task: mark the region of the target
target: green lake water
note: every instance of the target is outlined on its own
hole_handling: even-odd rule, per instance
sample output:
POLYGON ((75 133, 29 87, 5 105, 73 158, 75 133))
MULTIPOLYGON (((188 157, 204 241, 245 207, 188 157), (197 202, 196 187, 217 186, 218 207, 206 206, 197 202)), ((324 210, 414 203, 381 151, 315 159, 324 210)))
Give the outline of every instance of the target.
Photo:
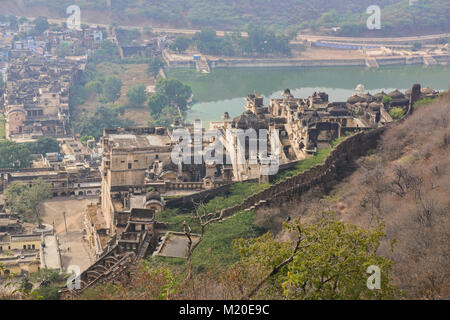
POLYGON ((440 90, 448 90, 450 83, 450 70, 448 66, 435 66, 431 67, 419 66, 399 66, 397 67, 381 68, 376 70, 358 67, 308 68, 241 68, 215 69, 211 74, 201 74, 192 69, 172 69, 167 71, 169 78, 175 78, 191 86, 194 94, 194 103, 187 114, 187 120, 201 119, 204 125, 208 126, 209 121, 221 120, 223 113, 227 111, 231 117, 237 116, 243 112, 245 103, 244 99, 248 94, 256 92, 265 97, 265 106, 270 98, 279 98, 285 88, 289 88, 295 97, 308 97, 315 91, 324 91, 328 93, 330 101, 344 101, 353 94, 356 86, 361 83, 372 94, 382 91, 389 92, 395 89, 403 91, 412 87, 413 83, 419 83, 424 87, 429 87, 440 90))

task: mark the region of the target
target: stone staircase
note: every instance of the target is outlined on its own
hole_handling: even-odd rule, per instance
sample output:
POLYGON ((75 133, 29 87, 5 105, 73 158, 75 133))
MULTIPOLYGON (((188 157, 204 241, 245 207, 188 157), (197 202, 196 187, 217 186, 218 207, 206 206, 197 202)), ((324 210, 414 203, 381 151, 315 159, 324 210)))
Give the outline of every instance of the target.
POLYGON ((209 64, 206 58, 202 57, 200 60, 196 60, 195 65, 196 63, 196 69, 198 72, 205 73, 209 73, 211 72, 209 64))
POLYGON ((423 55, 424 64, 427 65, 436 65, 439 63, 430 55, 425 55, 424 57, 423 55))
POLYGON ((143 237, 144 240, 142 242, 138 250, 138 253, 136 257, 136 260, 139 260, 144 259, 151 241, 152 237, 147 233, 145 233, 143 237))
POLYGON ((376 59, 372 57, 367 57, 366 60, 366 66, 370 68, 379 68, 379 65, 376 59))

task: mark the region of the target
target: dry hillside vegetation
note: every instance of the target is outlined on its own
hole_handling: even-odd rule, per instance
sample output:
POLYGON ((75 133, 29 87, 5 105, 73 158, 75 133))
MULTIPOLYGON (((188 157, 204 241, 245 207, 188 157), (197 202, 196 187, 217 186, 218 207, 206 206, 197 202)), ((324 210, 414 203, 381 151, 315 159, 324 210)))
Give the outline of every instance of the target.
MULTIPOLYGON (((417 107, 412 115, 403 122, 395 124, 384 133, 377 149, 358 160, 358 167, 356 171, 336 184, 330 182, 331 190, 324 195, 323 190, 312 190, 306 195, 283 208, 277 208, 259 212, 259 223, 271 228, 275 233, 281 229, 277 225, 288 217, 292 218, 300 216, 305 220, 321 211, 335 211, 342 220, 365 227, 372 226, 380 222, 385 224, 387 236, 380 249, 381 254, 392 259, 395 265, 394 283, 403 290, 407 298, 430 299, 449 299, 449 262, 450 200, 449 194, 450 186, 450 130, 449 126, 450 112, 450 94, 446 94, 430 104, 417 107)), ((283 238, 287 235, 279 233, 278 238, 283 238)))

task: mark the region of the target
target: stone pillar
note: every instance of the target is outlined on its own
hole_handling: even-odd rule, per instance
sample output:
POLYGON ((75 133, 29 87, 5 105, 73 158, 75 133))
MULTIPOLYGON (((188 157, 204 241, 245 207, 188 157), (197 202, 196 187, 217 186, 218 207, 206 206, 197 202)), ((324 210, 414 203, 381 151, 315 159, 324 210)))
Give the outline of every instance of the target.
POLYGON ((410 101, 410 105, 411 107, 413 106, 415 102, 419 100, 421 95, 421 85, 419 84, 414 84, 411 91, 410 101))

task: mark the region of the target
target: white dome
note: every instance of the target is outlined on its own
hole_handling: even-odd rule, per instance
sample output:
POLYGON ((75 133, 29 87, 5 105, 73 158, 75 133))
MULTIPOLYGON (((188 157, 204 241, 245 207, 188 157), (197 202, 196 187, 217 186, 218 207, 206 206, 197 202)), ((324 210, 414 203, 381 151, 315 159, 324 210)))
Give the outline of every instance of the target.
POLYGON ((365 91, 365 86, 362 84, 358 84, 356 88, 355 87, 355 92, 356 94, 360 94, 365 93, 366 89, 365 91))

